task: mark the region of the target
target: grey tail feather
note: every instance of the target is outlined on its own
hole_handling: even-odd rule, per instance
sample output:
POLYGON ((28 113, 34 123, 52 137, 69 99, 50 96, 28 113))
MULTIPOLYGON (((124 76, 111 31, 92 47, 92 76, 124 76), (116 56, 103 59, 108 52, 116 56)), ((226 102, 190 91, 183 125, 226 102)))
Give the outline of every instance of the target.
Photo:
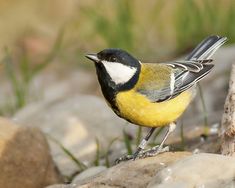
POLYGON ((190 53, 186 59, 187 60, 198 60, 209 59, 220 46, 224 44, 227 40, 227 38, 226 37, 214 36, 210 36, 205 39, 190 53))

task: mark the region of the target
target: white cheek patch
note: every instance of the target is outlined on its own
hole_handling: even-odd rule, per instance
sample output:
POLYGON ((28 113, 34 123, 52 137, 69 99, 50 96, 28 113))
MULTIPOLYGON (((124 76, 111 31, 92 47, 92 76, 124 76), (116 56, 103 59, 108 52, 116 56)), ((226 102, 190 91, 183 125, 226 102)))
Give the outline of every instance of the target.
POLYGON ((127 66, 117 62, 113 62, 103 61, 102 62, 107 72, 111 78, 114 83, 115 81, 115 84, 123 84, 127 82, 133 77, 137 70, 137 68, 127 66))

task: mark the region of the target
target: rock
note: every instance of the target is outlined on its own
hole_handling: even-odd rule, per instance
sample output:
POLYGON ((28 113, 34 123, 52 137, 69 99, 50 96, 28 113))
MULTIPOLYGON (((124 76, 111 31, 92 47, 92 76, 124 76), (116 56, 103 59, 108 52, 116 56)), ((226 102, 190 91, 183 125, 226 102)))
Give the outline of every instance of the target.
MULTIPOLYGON (((21 110, 14 116, 13 120, 22 124, 32 127, 37 127, 43 130, 47 134, 56 139, 68 149, 75 157, 88 164, 90 164, 95 158, 95 153, 97 148, 96 139, 98 139, 102 149, 106 149, 107 147, 114 138, 122 137, 123 133, 122 132, 124 128, 128 128, 131 131, 137 128, 136 126, 124 126, 127 122, 119 118, 114 114, 104 101, 104 100, 94 96, 79 95, 68 98, 57 99, 32 103, 21 110)), ((59 168, 64 175, 70 176, 78 171, 78 167, 65 153, 61 148, 49 139, 53 157, 59 168)), ((122 154, 120 145, 124 142, 116 142, 116 158, 122 154)))
POLYGON ((98 188, 105 187, 109 188, 114 187, 120 187, 137 188, 146 187, 151 180, 156 174, 160 170, 168 166, 168 165, 185 157, 192 154, 188 152, 175 152, 177 153, 168 152, 166 153, 160 154, 154 157, 147 158, 134 161, 129 161, 121 163, 106 170, 93 177, 88 178, 87 181, 78 181, 69 185, 57 185, 47 187, 49 188, 77 188, 96 187, 98 188))
POLYGON ((31 128, 21 127, 17 126, 8 120, 6 119, 0 118, 0 179, 0 187, 9 188, 40 188, 48 185, 57 183, 62 182, 61 177, 56 169, 50 154, 49 147, 45 138, 41 131, 36 128, 31 128))
POLYGON ((74 182, 68 185, 52 185, 46 188, 87 188, 91 187, 104 188, 124 187, 133 188, 141 188, 145 187, 150 188, 220 188, 229 188, 235 186, 234 178, 235 170, 235 158, 214 154, 197 154, 191 155, 190 153, 182 152, 167 152, 157 156, 133 161, 124 162, 108 169, 87 179, 74 182))
POLYGON ((76 188, 76 184, 71 184, 67 185, 63 184, 59 184, 55 185, 48 186, 45 188, 76 188))
POLYGON ((149 184, 147 188, 176 188, 180 187, 191 188, 199 187, 208 188, 233 187, 235 186, 234 178, 235 170, 235 158, 231 157, 214 154, 196 154, 191 156, 184 158, 178 161, 157 173, 157 174, 149 184))
POLYGON ((93 178, 98 174, 102 172, 108 168, 104 166, 94 166, 96 167, 92 167, 85 170, 79 174, 73 179, 73 183, 75 184, 78 183, 83 184, 80 182, 87 181, 88 179, 92 179, 93 178))

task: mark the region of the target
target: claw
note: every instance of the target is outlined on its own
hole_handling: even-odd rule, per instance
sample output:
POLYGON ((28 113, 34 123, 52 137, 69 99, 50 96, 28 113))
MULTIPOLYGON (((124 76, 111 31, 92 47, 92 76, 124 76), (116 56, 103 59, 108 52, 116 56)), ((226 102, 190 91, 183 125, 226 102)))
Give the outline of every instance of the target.
POLYGON ((161 153, 168 152, 169 150, 169 146, 164 147, 164 148, 157 146, 154 147, 144 151, 138 151, 138 150, 132 155, 126 155, 119 158, 115 160, 115 164, 120 164, 118 163, 126 161, 131 160, 142 159, 148 157, 152 157, 157 155, 161 153))
POLYGON ((133 160, 136 160, 138 157, 142 149, 140 148, 138 148, 134 154, 131 156, 133 156, 133 160))
POLYGON ((163 148, 160 147, 159 149, 159 146, 156 146, 144 152, 142 158, 151 157, 155 156, 161 153, 168 152, 169 150, 169 146, 167 146, 163 148))
POLYGON ((133 159, 133 155, 125 155, 115 160, 115 164, 119 164, 121 162, 127 161, 133 159))

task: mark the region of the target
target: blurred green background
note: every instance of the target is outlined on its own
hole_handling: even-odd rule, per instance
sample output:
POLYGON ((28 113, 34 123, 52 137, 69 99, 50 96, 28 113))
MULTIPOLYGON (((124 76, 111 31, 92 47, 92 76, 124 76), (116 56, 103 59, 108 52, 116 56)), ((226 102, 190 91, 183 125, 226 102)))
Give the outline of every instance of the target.
POLYGON ((43 70, 50 64, 55 63, 67 69, 83 67, 89 68, 92 67, 84 57, 87 52, 96 52, 106 48, 115 47, 125 49, 141 59, 147 61, 152 62, 157 60, 162 61, 167 61, 183 55, 189 51, 206 36, 215 34, 229 37, 229 43, 235 42, 235 1, 231 0, 180 0, 172 1, 156 0, 142 1, 112 0, 105 0, 101 1, 95 0, 68 0, 64 1, 60 0, 23 0, 19 1, 13 0, 0 0, 0 56, 2 61, 0 81, 7 81, 11 84, 13 98, 9 98, 9 102, 1 103, 0 110, 1 114, 6 115, 11 115, 18 109, 24 106, 28 100, 28 87, 34 76, 43 70))

